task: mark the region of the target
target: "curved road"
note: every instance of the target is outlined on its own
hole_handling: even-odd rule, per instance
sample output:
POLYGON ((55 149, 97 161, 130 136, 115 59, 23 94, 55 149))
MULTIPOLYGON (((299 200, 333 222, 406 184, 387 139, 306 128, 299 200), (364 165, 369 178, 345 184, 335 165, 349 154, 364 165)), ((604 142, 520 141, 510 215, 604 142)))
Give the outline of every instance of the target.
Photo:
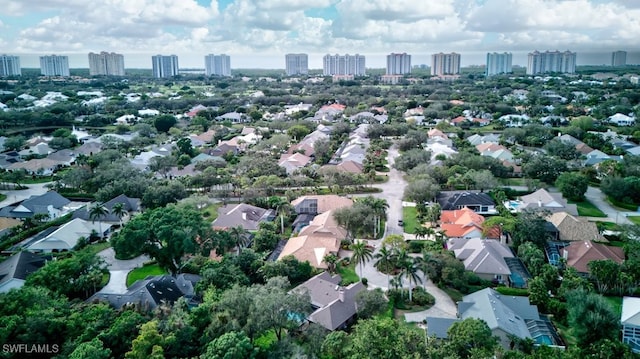
POLYGON ((605 200, 605 196, 599 188, 589 186, 585 195, 586 198, 603 212, 607 215, 607 218, 598 218, 598 220, 603 221, 607 221, 614 222, 618 224, 634 224, 626 216, 636 216, 640 215, 640 213, 636 212, 626 211, 619 211, 614 208, 605 200))
MULTIPOLYGON (((387 182, 373 186, 379 188, 383 191, 372 195, 386 200, 389 206, 387 213, 387 223, 384 235, 385 237, 391 234, 398 234, 403 235, 403 228, 398 225, 398 220, 402 219, 402 200, 405 188, 407 184, 403 177, 403 173, 394 168, 395 158, 400 155, 395 146, 389 149, 387 160, 391 170, 387 174, 389 178, 387 182)), ((445 292, 438 288, 429 280, 426 284, 427 291, 434 296, 435 300, 434 306, 428 310, 420 312, 408 313, 404 316, 407 321, 420 322, 429 316, 455 318, 457 311, 456 305, 452 300, 445 292)), ((388 289, 388 278, 386 274, 381 273, 374 267, 375 259, 365 262, 360 276, 368 279, 369 289, 380 288, 384 290, 388 289)), ((375 248, 374 255, 378 252, 381 245, 381 240, 370 240, 367 242, 375 248)), ((360 272, 359 265, 355 269, 360 272)), ((408 282, 404 287, 408 289, 408 282)))

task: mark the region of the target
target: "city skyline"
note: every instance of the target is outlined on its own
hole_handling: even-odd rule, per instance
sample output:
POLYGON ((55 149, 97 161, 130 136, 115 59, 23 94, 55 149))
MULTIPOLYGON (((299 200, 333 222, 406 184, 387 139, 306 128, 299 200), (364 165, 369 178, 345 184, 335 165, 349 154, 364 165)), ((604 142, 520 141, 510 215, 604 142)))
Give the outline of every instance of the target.
MULTIPOLYGON (((273 69, 286 69, 284 58, 286 54, 280 54, 264 56, 259 56, 255 54, 248 54, 232 55, 226 54, 234 59, 232 69, 252 68, 273 69)), ((548 48, 542 47, 525 51, 515 52, 507 50, 501 51, 473 52, 454 51, 461 55, 461 67, 478 66, 486 65, 486 54, 496 52, 501 53, 505 52, 512 53, 513 60, 513 66, 527 67, 528 54, 534 51, 543 51, 548 48)), ((626 51, 626 65, 640 65, 640 51, 628 51, 622 48, 615 51, 601 52, 577 52, 576 61, 576 66, 593 65, 611 66, 612 52, 619 51, 626 51)), ((20 54, 12 52, 1 53, 10 56, 19 56, 22 69, 40 69, 39 57, 54 53, 67 56, 69 60, 69 68, 90 68, 87 58, 88 53, 75 53, 69 54, 56 51, 49 53, 20 54)), ((367 58, 367 68, 384 69, 387 64, 387 56, 391 53, 410 53, 412 57, 412 67, 423 65, 430 66, 432 54, 441 52, 435 48, 431 53, 419 53, 404 51, 390 51, 383 53, 363 53, 367 58)), ((122 54, 126 61, 126 69, 152 69, 152 64, 149 60, 156 52, 150 54, 128 53, 122 54)), ((191 54, 184 54, 177 51, 176 55, 180 58, 180 68, 188 68, 205 69, 203 58, 211 53, 205 53, 200 56, 195 57, 191 54)), ((323 70, 323 58, 327 53, 308 53, 308 70, 323 70)), ((571 49, 552 49, 558 51, 575 50, 571 49)))
MULTIPOLYGON (((23 67, 35 67, 36 60, 28 56, 44 53, 57 53, 70 56, 71 67, 87 67, 86 62, 74 61, 75 54, 84 54, 104 49, 128 55, 127 66, 131 68, 149 68, 149 64, 137 59, 157 53, 177 53, 184 67, 202 67, 200 59, 208 53, 224 53, 234 58, 234 68, 282 68, 280 55, 288 53, 309 53, 311 68, 321 68, 321 60, 315 56, 328 53, 361 53, 371 58, 370 67, 384 67, 384 59, 374 57, 392 52, 413 53, 412 64, 430 63, 428 58, 420 59, 421 54, 457 52, 463 56, 463 66, 483 63, 472 58, 469 53, 481 54, 480 59, 488 52, 514 52, 514 64, 525 65, 526 59, 520 60, 518 53, 544 49, 563 51, 567 49, 580 53, 610 53, 622 49, 637 49, 639 43, 635 35, 640 29, 640 3, 630 0, 584 0, 562 1, 534 0, 444 0, 426 7, 415 7, 410 0, 399 0, 393 3, 379 0, 266 0, 255 3, 249 0, 185 0, 181 1, 157 0, 90 2, 76 0, 27 3, 21 0, 5 0, 0 20, 0 51, 23 56, 23 67)), ((610 58, 585 64, 609 64, 610 58)), ((638 63, 637 57, 629 56, 628 63, 638 63)))

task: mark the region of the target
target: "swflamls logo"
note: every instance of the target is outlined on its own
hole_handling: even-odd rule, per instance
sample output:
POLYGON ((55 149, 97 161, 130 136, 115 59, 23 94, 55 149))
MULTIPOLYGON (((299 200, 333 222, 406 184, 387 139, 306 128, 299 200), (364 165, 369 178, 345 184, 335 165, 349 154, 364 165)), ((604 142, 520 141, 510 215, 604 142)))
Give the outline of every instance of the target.
POLYGON ((2 349, 3 352, 8 353, 35 354, 55 354, 59 352, 59 344, 37 344, 15 343, 10 344, 3 344, 2 349))

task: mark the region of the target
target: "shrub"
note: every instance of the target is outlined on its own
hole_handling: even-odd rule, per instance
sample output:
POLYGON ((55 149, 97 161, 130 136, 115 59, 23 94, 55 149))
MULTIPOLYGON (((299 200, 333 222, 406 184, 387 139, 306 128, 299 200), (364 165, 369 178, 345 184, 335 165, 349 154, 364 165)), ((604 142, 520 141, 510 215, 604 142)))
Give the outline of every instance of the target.
POLYGON ((502 286, 499 286, 495 289, 501 294, 511 296, 528 296, 529 294, 528 290, 526 289, 514 288, 502 286))
POLYGON ((367 286, 368 284, 368 279, 364 277, 360 279, 362 280, 361 281, 364 286, 367 286))
POLYGON ((431 294, 427 292, 421 287, 417 287, 413 289, 412 297, 413 301, 413 304, 421 306, 431 306, 435 304, 435 299, 431 294))

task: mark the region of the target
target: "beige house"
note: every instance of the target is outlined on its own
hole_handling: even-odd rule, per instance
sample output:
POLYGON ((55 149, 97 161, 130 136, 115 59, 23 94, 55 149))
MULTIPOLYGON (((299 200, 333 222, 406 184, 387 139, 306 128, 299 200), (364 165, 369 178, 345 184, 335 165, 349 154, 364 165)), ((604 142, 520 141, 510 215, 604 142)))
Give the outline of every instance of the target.
POLYGON ((598 228, 594 222, 590 222, 585 219, 579 218, 569 214, 566 212, 556 212, 546 219, 555 226, 559 233, 559 239, 563 241, 585 241, 608 242, 599 232, 598 228))
POLYGON ((278 258, 279 260, 289 255, 293 256, 301 262, 308 261, 313 267, 326 269, 327 265, 323 262, 323 258, 329 254, 333 254, 337 255, 340 248, 341 241, 347 237, 347 231, 339 226, 333 217, 333 211, 328 211, 315 217, 308 226, 302 228, 298 236, 289 239, 278 258))

